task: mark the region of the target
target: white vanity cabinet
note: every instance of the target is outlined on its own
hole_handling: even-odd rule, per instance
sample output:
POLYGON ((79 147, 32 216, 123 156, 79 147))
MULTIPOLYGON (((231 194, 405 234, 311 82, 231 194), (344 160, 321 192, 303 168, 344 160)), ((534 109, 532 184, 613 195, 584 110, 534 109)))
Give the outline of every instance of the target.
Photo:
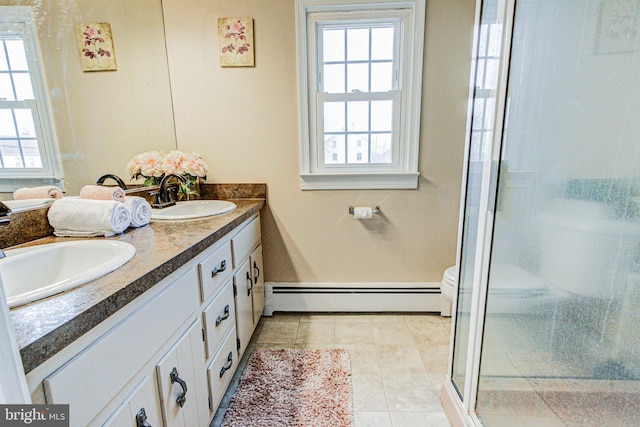
POLYGON ((261 233, 259 217, 256 217, 243 227, 231 240, 235 271, 233 278, 236 297, 236 324, 239 342, 238 349, 238 357, 242 356, 256 327, 264 308, 265 295, 263 269, 261 239, 261 233))
POLYGON ((208 426, 228 386, 264 308, 264 287, 259 215, 250 218, 118 312, 71 345, 67 356, 49 360, 28 376, 28 381, 41 385, 43 403, 70 405, 70 426, 149 427, 204 427, 208 426))

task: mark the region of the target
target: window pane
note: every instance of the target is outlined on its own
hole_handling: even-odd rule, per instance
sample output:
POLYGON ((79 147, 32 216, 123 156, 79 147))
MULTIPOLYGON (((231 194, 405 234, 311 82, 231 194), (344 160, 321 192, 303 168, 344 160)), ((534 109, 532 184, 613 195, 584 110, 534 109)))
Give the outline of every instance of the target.
POLYGON ((325 164, 345 164, 345 139, 344 135, 326 135, 325 137, 324 150, 325 164))
POLYGON ((29 70, 24 47, 24 44, 22 40, 5 40, 6 47, 9 59, 10 69, 14 71, 20 70, 21 71, 29 70))
POLYGON ((15 87, 16 92, 17 100, 24 100, 35 99, 30 77, 29 73, 13 73, 13 79, 15 87))
POLYGON ((23 166, 19 148, 17 140, 5 140, 0 142, 0 153, 2 157, 3 167, 8 168, 22 168, 23 166))
POLYGON ((359 163, 369 163, 369 153, 368 134, 348 134, 348 164, 359 163))
POLYGON ((324 78, 323 91, 329 93, 345 93, 345 79, 344 64, 336 64, 334 65, 324 65, 324 78))
POLYGON ((394 30, 393 26, 388 28, 372 28, 372 35, 371 58, 373 60, 389 60, 393 59, 394 45, 394 30))
POLYGON ((4 46, 4 44, 1 39, 0 42, 0 71, 7 71, 8 69, 8 65, 6 59, 6 54, 4 46))
POLYGON ((345 61, 345 52, 344 37, 345 31, 342 29, 337 30, 331 29, 332 30, 325 29, 323 32, 323 62, 341 61, 345 61))
POLYGON ((14 101, 15 99, 13 91, 10 75, 6 73, 2 73, 0 76, 0 99, 2 99, 10 101, 14 101))
POLYGON ((393 101, 389 100, 383 101, 371 101, 371 131, 392 131, 393 113, 393 101))
POLYGON ((42 166, 39 149, 37 142, 37 140, 22 140, 22 146, 25 164, 25 167, 30 168, 41 168, 42 166))
POLYGON ((369 92, 369 69, 368 64, 348 64, 347 67, 347 92, 359 91, 362 92, 369 92))
POLYGON ((383 63, 371 63, 371 92, 386 92, 391 90, 393 86, 393 62, 383 63))
POLYGON ((371 163, 375 163, 379 164, 386 163, 392 163, 392 142, 391 133, 386 133, 382 134, 371 134, 371 163))
POLYGON ((324 132, 341 132, 345 131, 345 102, 328 102, 324 104, 324 132))
POLYGON ((14 112, 18 129, 18 135, 22 138, 35 138, 36 134, 34 122, 31 110, 29 109, 15 109, 14 112))
POLYGON ((363 29, 351 29, 347 30, 347 60, 351 61, 364 60, 369 60, 369 31, 368 27, 363 29))
POLYGON ((0 109, 0 137, 6 138, 9 137, 17 137, 15 126, 12 113, 10 109, 0 109))
POLYGON ((348 102, 347 111, 347 117, 348 131, 369 131, 369 101, 359 101, 357 102, 348 102))

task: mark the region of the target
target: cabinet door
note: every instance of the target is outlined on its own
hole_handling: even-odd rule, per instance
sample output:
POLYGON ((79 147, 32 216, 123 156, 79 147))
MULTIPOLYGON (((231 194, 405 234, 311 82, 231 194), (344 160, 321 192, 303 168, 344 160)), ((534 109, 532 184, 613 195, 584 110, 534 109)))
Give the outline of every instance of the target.
POLYGON ((203 368, 204 352, 200 322, 196 321, 188 329, 157 365, 156 369, 161 400, 162 412, 166 427, 178 426, 182 427, 209 426, 208 415, 209 411, 206 387, 205 373, 203 368))
POLYGON ((233 288, 230 280, 220 293, 203 311, 203 317, 205 328, 207 358, 211 358, 215 353, 230 330, 236 322, 233 288))
POLYGON ((262 246, 260 245, 251 253, 250 258, 251 267, 253 278, 253 285, 252 292, 253 296, 252 300, 253 308, 253 322, 255 327, 260 319, 264 310, 265 300, 265 290, 263 268, 263 263, 262 246))
POLYGON ((243 354, 254 330, 253 315, 252 297, 253 277, 248 258, 240 267, 234 276, 234 282, 236 293, 235 301, 236 303, 236 316, 237 334, 240 341, 239 358, 243 354))
POLYGON ((103 426, 106 427, 137 427, 142 425, 147 426, 157 427, 161 426, 161 412, 158 400, 158 395, 155 389, 153 379, 146 375, 132 393, 125 401, 107 421, 103 426))
POLYGON ((218 352, 214 357, 207 370, 209 381, 211 403, 214 410, 216 409, 221 401, 238 365, 240 359, 237 355, 236 340, 236 333, 235 328, 232 328, 224 340, 218 352))

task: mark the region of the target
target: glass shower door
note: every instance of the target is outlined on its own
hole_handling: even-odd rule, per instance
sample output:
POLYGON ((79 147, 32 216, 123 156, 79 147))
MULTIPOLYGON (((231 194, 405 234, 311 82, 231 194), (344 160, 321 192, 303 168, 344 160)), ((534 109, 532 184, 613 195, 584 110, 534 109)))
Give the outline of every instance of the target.
POLYGON ((486 426, 619 426, 640 425, 640 147, 640 3, 636 1, 530 0, 514 2, 515 8, 505 114, 500 155, 500 168, 490 247, 490 258, 475 414, 486 426))

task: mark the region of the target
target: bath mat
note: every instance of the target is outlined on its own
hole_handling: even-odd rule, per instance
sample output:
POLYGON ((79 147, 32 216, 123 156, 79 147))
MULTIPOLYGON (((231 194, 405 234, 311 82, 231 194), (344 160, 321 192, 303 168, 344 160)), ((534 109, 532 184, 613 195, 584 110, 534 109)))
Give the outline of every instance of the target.
POLYGON ((352 401, 352 391, 348 351, 341 349, 314 350, 300 349, 259 349, 252 353, 222 424, 223 427, 274 427, 308 427, 349 427, 353 426, 352 401))

